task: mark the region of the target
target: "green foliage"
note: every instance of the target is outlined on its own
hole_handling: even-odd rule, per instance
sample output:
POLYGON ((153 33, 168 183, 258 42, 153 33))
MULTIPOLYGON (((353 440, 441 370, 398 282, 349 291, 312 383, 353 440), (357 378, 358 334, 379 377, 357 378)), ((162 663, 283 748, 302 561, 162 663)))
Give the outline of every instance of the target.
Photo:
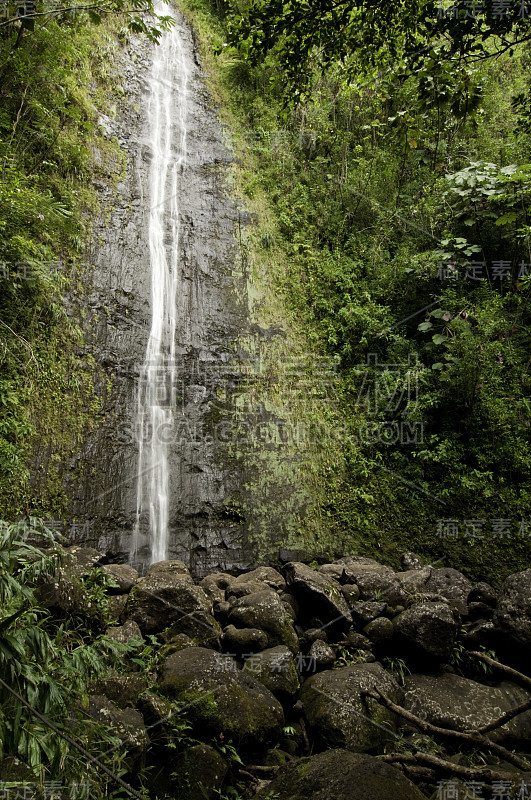
POLYGON ((108 88, 107 70, 117 44, 106 23, 95 29, 84 16, 41 16, 36 22, 34 30, 18 36, 19 22, 2 27, 0 41, 0 246, 0 507, 11 520, 29 511, 58 517, 66 506, 60 472, 94 419, 98 407, 93 386, 95 363, 79 355, 82 336, 71 310, 67 313, 63 294, 79 293, 79 262, 90 211, 95 209, 91 185, 96 169, 90 152, 97 146, 103 155, 110 146, 95 131, 99 103, 107 99, 99 93, 108 88), (39 460, 42 472, 30 480, 31 458, 39 460))
POLYGON ((383 657, 382 662, 383 666, 388 670, 393 673, 401 685, 404 685, 405 676, 411 672, 403 659, 396 657, 383 657))
POLYGON ((512 57, 504 53, 499 35, 525 40, 530 22, 517 21, 516 6, 503 22, 487 11, 470 20, 463 3, 460 20, 436 18, 434 5, 358 2, 313 5, 251 2, 243 8, 226 3, 222 12, 206 1, 189 0, 196 17, 208 20, 210 42, 218 43, 218 85, 241 128, 261 134, 238 151, 243 163, 238 176, 244 193, 267 220, 257 237, 257 260, 267 243, 268 258, 277 258, 276 288, 307 332, 309 346, 336 364, 339 377, 332 396, 341 446, 315 478, 328 487, 320 507, 321 523, 341 541, 347 534, 361 553, 377 553, 393 562, 407 548, 496 582, 527 564, 530 540, 524 529, 531 516, 530 454, 531 410, 529 363, 530 282, 521 263, 530 263, 528 139, 518 131, 511 95, 526 88, 527 46, 517 46, 512 57), (440 520, 455 519, 462 530, 457 540, 440 535, 440 520), (484 531, 477 537, 463 536, 464 520, 480 519, 484 531), (417 38, 429 37, 429 46, 416 61, 409 47, 417 38), (511 534, 505 537, 492 534, 497 519, 510 520, 511 534), (373 53, 383 66, 376 75, 365 63, 373 53))
MULTIPOLYGON (((73 627, 54 619, 36 600, 36 589, 43 579, 51 578, 61 560, 53 546, 53 536, 37 518, 25 522, 0 525, 0 597, 2 608, 0 623, 0 677, 9 687, 20 695, 37 711, 61 730, 80 739, 83 743, 113 749, 119 740, 105 727, 83 719, 81 712, 89 680, 108 671, 112 662, 119 662, 128 648, 104 636, 94 637, 91 627, 73 627), (48 550, 40 550, 31 540, 48 546, 48 550)), ((0 687, 0 732, 1 754, 16 756, 33 771, 37 780, 55 779, 59 776, 80 780, 86 775, 87 765, 80 761, 79 753, 38 719, 4 687, 0 687)), ((114 754, 106 762, 119 769, 120 757, 114 754)))

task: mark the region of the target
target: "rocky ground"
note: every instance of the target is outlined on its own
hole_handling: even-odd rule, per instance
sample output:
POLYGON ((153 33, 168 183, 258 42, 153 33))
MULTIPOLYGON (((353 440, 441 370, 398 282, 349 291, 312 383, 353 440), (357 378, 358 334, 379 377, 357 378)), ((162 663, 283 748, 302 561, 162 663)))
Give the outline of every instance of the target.
POLYGON ((113 723, 127 753, 127 780, 138 787, 140 775, 149 774, 149 795, 196 800, 219 797, 253 797, 280 800, 419 800, 423 798, 531 798, 531 682, 528 656, 531 643, 531 569, 509 577, 498 592, 486 583, 474 584, 456 569, 432 567, 413 554, 404 554, 399 573, 371 559, 353 555, 325 564, 289 561, 276 567, 262 566, 242 574, 214 573, 196 582, 181 560, 154 563, 143 578, 129 565, 104 563, 105 557, 93 549, 72 547, 55 580, 42 588, 42 598, 50 608, 66 609, 79 602, 75 582, 100 564, 116 584, 107 590, 113 622, 107 635, 126 643, 136 636, 140 655, 150 641, 149 656, 130 663, 125 672, 99 680, 92 688, 89 711, 96 719, 113 723))

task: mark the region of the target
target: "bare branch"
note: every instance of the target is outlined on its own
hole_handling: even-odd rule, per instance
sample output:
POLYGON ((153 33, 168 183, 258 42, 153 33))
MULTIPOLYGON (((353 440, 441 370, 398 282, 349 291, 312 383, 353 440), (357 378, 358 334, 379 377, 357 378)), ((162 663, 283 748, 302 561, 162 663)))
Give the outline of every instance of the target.
POLYGON ((376 687, 373 691, 364 692, 364 695, 372 697, 392 711, 426 732, 445 737, 449 737, 487 748, 496 753, 502 758, 522 770, 528 770, 531 765, 526 760, 519 757, 503 746, 490 740, 488 737, 477 731, 458 731, 434 725, 418 717, 392 701, 376 687))
POLYGON ((506 665, 479 651, 470 651, 469 655, 474 656, 490 666, 497 669, 521 683, 524 684, 527 689, 531 689, 531 678, 520 672, 506 665))
POLYGON ((515 717, 531 708, 531 699, 521 705, 506 712, 497 719, 490 723, 483 726, 476 731, 479 733, 484 734, 493 730, 501 726, 515 717))
POLYGON ((469 780, 483 780, 486 782, 491 782, 495 780, 502 780, 507 781, 515 778, 515 773, 502 772, 488 768, 467 768, 436 756, 426 753, 420 752, 413 755, 409 754, 395 753, 375 756, 378 759, 390 763, 398 762, 408 765, 416 765, 422 763, 438 771, 452 774, 463 777, 469 780))

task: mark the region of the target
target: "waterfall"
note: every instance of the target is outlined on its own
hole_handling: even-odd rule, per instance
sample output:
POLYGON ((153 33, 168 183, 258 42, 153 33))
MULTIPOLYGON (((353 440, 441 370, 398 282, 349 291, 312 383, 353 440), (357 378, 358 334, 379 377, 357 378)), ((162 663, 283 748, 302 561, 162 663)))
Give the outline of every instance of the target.
POLYGON ((179 192, 186 161, 188 94, 188 67, 178 28, 174 26, 163 38, 156 48, 149 83, 149 94, 147 112, 151 158, 149 174, 149 248, 151 276, 151 327, 143 364, 140 370, 137 397, 137 421, 138 453, 136 519, 133 534, 131 561, 138 560, 143 539, 147 538, 149 545, 149 562, 153 563, 168 558, 168 531, 170 507, 169 486, 169 451, 175 404, 176 370, 175 350, 177 317, 177 295, 180 289, 180 207, 179 192))

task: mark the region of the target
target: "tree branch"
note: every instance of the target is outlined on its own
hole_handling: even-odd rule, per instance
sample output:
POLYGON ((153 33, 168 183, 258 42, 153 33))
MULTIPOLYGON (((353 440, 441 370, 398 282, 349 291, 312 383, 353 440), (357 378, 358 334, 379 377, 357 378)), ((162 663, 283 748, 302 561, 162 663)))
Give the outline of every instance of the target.
POLYGON ((502 758, 522 770, 529 770, 531 765, 525 760, 516 755, 501 745, 494 742, 481 733, 473 730, 465 731, 458 731, 434 725, 418 717, 392 701, 376 687, 374 690, 364 692, 364 696, 370 696, 392 711, 418 727, 425 732, 446 737, 450 737, 489 749, 496 753, 502 758))
POLYGON ((476 651, 470 651, 469 655, 474 656, 488 665, 501 671, 519 682, 524 684, 526 688, 531 690, 531 678, 520 672, 504 664, 503 664, 482 652, 476 651))
POLYGON ((491 782, 495 780, 505 781, 510 780, 515 778, 515 772, 502 772, 488 768, 483 768, 477 769, 464 767, 436 756, 425 753, 419 752, 413 755, 409 754, 395 753, 375 756, 379 760, 384 761, 389 763, 398 762, 405 764, 417 765, 419 762, 427 765, 440 772, 445 772, 463 777, 469 780, 484 780, 487 782, 491 782))

